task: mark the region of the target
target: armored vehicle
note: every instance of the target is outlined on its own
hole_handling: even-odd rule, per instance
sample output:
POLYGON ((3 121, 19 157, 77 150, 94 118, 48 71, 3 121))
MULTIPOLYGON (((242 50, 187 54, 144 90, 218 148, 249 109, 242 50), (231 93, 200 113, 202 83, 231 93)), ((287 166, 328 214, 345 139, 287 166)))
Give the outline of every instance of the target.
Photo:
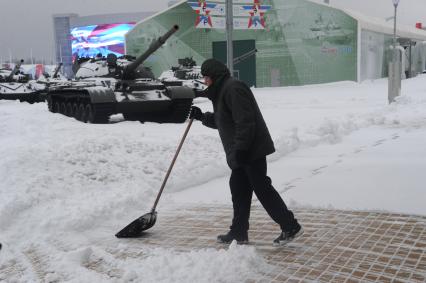
POLYGON ((0 71, 0 100, 18 100, 21 102, 35 103, 36 102, 44 102, 44 97, 42 91, 45 87, 45 86, 34 81, 30 80, 29 75, 21 73, 20 69, 22 64, 24 61, 22 60, 16 64, 12 70, 2 69, 0 71))
POLYGON ((201 67, 197 65, 195 61, 190 57, 185 57, 187 58, 178 59, 178 66, 172 66, 170 70, 165 71, 161 74, 159 78, 165 85, 170 86, 186 86, 200 90, 207 88, 202 81, 203 78, 201 74, 201 67))
POLYGON ((177 25, 151 44, 149 48, 143 54, 136 58, 129 56, 125 56, 118 58, 113 54, 109 54, 107 58, 101 57, 90 59, 85 58, 78 60, 75 70, 76 74, 74 80, 51 87, 47 95, 48 107, 51 112, 58 113, 73 117, 82 122, 99 123, 107 123, 112 114, 122 114, 126 120, 137 120, 143 122, 174 123, 181 123, 185 121, 189 113, 195 93, 191 88, 179 86, 167 86, 155 78, 151 71, 141 65, 148 57, 163 45, 168 38, 178 30, 177 25))

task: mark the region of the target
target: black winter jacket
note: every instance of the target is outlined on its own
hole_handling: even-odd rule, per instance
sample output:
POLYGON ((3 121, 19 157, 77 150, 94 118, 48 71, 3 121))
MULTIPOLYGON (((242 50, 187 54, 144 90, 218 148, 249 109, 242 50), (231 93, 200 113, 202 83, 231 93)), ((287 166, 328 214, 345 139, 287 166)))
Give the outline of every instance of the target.
POLYGON ((248 160, 253 161, 271 154, 275 151, 274 145, 266 125, 253 94, 249 87, 242 82, 227 76, 216 88, 215 92, 208 95, 213 104, 214 113, 208 112, 204 113, 204 118, 202 122, 207 127, 218 129, 219 133, 226 155, 228 165, 232 170, 242 166, 235 161, 235 150, 243 150, 248 152, 248 160))

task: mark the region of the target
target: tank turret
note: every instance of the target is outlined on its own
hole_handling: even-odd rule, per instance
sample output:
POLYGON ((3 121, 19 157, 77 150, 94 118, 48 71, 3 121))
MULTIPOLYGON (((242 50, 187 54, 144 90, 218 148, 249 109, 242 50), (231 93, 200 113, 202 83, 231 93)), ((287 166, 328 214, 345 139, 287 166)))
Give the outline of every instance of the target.
POLYGON ((186 86, 200 90, 202 90, 206 88, 202 81, 203 76, 201 74, 201 67, 197 65, 196 61, 191 57, 187 57, 183 58, 178 58, 178 66, 172 66, 170 70, 165 71, 160 75, 159 79, 165 84, 169 86, 186 86))
POLYGON ((197 65, 195 60, 191 57, 185 57, 187 58, 178 59, 178 64, 184 67, 191 68, 197 65))
POLYGON ((57 66, 52 76, 52 78, 58 78, 58 75, 61 68, 63 64, 61 61, 57 66))
POLYGON ((19 70, 20 70, 21 66, 24 61, 22 58, 14 67, 8 77, 6 77, 6 81, 13 81, 13 76, 16 75, 19 70))

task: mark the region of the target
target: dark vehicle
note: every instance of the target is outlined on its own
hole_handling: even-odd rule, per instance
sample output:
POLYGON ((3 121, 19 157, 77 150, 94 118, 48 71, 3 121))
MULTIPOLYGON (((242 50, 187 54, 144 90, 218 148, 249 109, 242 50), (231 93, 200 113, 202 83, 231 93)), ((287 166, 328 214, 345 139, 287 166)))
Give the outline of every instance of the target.
POLYGON ((203 78, 201 74, 201 67, 197 65, 195 61, 190 57, 185 57, 187 58, 178 59, 178 66, 172 66, 170 70, 165 71, 161 74, 159 78, 165 85, 172 86, 186 86, 197 89, 202 90, 206 88, 202 81, 203 78))
POLYGON ((30 80, 29 75, 21 73, 20 69, 22 64, 25 61, 21 60, 22 61, 18 62, 12 70, 0 69, 0 100, 18 100, 21 102, 27 102, 31 104, 37 102, 42 102, 46 100, 42 92, 44 86, 34 81, 30 80))
POLYGON ((196 63, 192 58, 187 57, 182 59, 178 59, 178 63, 181 67, 173 67, 174 71, 176 71, 176 74, 178 78, 185 79, 198 79, 203 77, 197 72, 189 72, 186 70, 192 71, 197 64, 196 63))
POLYGON ((58 113, 73 117, 82 122, 99 123, 108 123, 110 115, 121 113, 126 120, 132 120, 144 122, 173 123, 183 123, 188 116, 194 96, 194 92, 191 88, 179 86, 166 86, 155 78, 150 70, 141 65, 148 57, 162 46, 168 38, 178 30, 177 25, 151 44, 147 51, 138 57, 125 56, 118 58, 110 53, 107 58, 101 57, 91 59, 81 58, 75 67, 76 79, 62 84, 58 84, 50 88, 47 95, 48 107, 51 112, 58 113))

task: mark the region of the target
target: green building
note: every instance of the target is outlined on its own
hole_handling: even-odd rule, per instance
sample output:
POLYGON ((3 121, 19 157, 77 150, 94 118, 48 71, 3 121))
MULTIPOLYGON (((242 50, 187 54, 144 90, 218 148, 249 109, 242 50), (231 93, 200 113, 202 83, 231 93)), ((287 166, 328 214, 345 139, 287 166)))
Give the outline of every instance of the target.
MULTIPOLYGON (((272 6, 265 16, 266 29, 260 30, 234 30, 234 56, 238 57, 255 48, 259 51, 255 55, 236 65, 234 75, 250 84, 259 87, 268 87, 313 84, 348 80, 357 81, 386 77, 389 47, 392 43, 392 23, 363 16, 354 12, 335 8, 306 0, 263 0, 262 4, 272 6)), ((126 36, 126 53, 136 56, 146 50, 151 42, 176 24, 180 27, 179 31, 167 41, 165 45, 148 59, 145 64, 151 67, 157 76, 163 71, 177 65, 178 58, 191 57, 199 64, 206 59, 213 57, 226 62, 226 34, 224 29, 196 29, 195 24, 197 15, 186 1, 181 1, 168 9, 138 23, 126 36)), ((405 58, 409 54, 410 58, 405 60, 405 71, 410 66, 409 75, 414 75, 423 71, 426 63, 426 32, 413 28, 398 28, 398 35, 405 58)))

